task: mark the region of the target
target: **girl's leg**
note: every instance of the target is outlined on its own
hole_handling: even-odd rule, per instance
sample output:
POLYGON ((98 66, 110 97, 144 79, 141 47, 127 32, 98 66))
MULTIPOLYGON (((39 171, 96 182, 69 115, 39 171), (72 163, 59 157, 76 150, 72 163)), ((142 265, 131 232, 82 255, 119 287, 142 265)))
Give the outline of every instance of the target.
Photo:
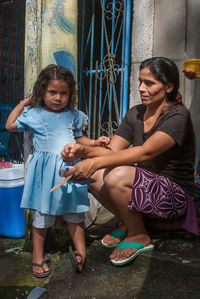
MULTIPOLYGON (((33 226, 32 229, 33 243, 32 262, 33 263, 41 264, 42 261, 44 257, 44 242, 46 237, 47 229, 48 228, 37 228, 33 226)), ((33 274, 39 273, 39 274, 43 273, 43 269, 35 266, 33 266, 33 274)), ((45 263, 44 262, 43 268, 45 272, 49 271, 49 269, 45 263)))
POLYGON ((79 264, 79 270, 81 273, 84 264, 86 260, 86 251, 85 238, 84 227, 84 223, 82 222, 80 223, 67 223, 68 230, 71 237, 73 241, 75 247, 78 252, 80 253, 81 257, 77 256, 77 260, 79 264))
MULTIPOLYGON (((123 222, 126 226, 128 230, 127 236, 124 240, 124 242, 134 242, 142 244, 145 246, 149 245, 150 241, 150 238, 145 228, 142 216, 138 212, 134 211, 130 211, 128 208, 128 204, 132 194, 132 186, 134 181, 135 175, 135 167, 124 166, 122 167, 118 167, 112 170, 105 176, 104 181, 106 190, 108 195, 112 198, 112 202, 114 203, 115 207, 123 220, 123 222)), ((109 258, 118 260, 127 258, 134 254, 137 250, 132 248, 124 249, 120 250, 119 252, 117 248, 116 248, 109 258)))
MULTIPOLYGON (((39 211, 35 211, 32 228, 33 243, 32 262, 40 265, 42 262, 44 258, 44 244, 48 227, 51 227, 55 222, 55 218, 57 218, 53 215, 50 215, 44 214, 39 211)), ((41 274, 44 272, 48 272, 49 268, 45 262, 42 267, 33 266, 33 274, 37 274, 35 273, 41 274)))

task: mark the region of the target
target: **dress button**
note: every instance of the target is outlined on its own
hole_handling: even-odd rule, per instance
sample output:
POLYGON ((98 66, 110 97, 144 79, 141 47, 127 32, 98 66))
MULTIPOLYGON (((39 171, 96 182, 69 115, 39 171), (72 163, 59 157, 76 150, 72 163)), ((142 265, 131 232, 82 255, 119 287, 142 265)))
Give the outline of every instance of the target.
POLYGON ((57 118, 60 118, 60 114, 59 115, 58 113, 57 118))
POLYGON ((48 123, 44 123, 44 126, 48 126, 48 123))

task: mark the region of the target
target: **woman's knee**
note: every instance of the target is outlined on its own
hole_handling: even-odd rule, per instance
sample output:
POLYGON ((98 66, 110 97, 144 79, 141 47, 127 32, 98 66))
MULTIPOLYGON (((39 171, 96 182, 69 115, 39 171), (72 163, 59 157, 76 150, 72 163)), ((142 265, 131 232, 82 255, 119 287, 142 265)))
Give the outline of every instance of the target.
POLYGON ((96 193, 99 193, 102 188, 102 187, 104 184, 103 178, 105 169, 101 169, 101 170, 96 171, 92 176, 91 178, 95 181, 94 182, 88 185, 89 191, 96 196, 96 193))
POLYGON ((117 188, 125 186, 131 187, 133 184, 135 173, 135 169, 134 167, 126 166, 122 166, 114 168, 107 173, 104 177, 104 184, 106 188, 117 188))

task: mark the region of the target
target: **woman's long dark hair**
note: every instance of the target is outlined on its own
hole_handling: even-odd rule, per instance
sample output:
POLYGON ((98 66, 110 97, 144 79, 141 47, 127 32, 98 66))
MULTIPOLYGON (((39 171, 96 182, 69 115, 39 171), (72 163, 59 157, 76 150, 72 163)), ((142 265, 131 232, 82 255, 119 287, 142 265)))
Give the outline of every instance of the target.
POLYGON ((179 86, 179 72, 175 62, 167 58, 163 57, 154 57, 146 60, 142 62, 140 66, 140 71, 144 68, 148 68, 151 72, 154 77, 164 85, 167 85, 168 83, 172 83, 174 87, 172 91, 169 93, 167 98, 168 102, 176 102, 176 97, 178 92, 179 86))
POLYGON ((46 91, 48 85, 51 80, 61 80, 66 82, 69 86, 70 93, 69 102, 67 106, 70 110, 74 107, 76 99, 76 83, 73 76, 72 72, 65 68, 65 67, 53 64, 51 64, 42 70, 37 79, 33 88, 33 91, 31 97, 31 103, 30 107, 40 106, 44 106, 44 95, 46 91))
POLYGON ((156 122, 155 127, 157 127, 160 122, 161 122, 163 117, 168 111, 172 110, 178 105, 183 105, 181 101, 180 103, 177 99, 178 92, 179 88, 179 72, 175 62, 168 58, 162 57, 154 57, 147 59, 141 63, 139 70, 141 70, 145 68, 149 69, 156 80, 160 81, 163 85, 167 85, 169 83, 173 84, 173 90, 169 93, 167 95, 167 99, 168 105, 161 113, 156 122))

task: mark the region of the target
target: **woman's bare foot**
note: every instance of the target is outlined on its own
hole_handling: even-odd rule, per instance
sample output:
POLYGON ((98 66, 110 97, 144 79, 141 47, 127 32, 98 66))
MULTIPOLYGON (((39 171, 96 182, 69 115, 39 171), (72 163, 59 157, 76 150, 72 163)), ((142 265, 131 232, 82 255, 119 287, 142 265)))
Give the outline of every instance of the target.
MULTIPOLYGON (((105 235, 103 239, 102 238, 103 243, 109 246, 113 245, 117 245, 121 242, 123 238, 119 236, 117 236, 113 237, 112 234, 109 234, 105 235)), ((121 222, 117 228, 118 231, 125 233, 127 232, 127 227, 123 224, 121 222)))
MULTIPOLYGON (((123 260, 128 258, 134 254, 137 250, 138 249, 132 248, 126 248, 122 249, 119 251, 117 246, 110 256, 110 259, 115 260, 123 260)), ((135 236, 128 236, 122 241, 125 242, 133 242, 141 244, 145 246, 145 247, 149 245, 150 243, 150 239, 149 235, 143 234, 135 236)))

